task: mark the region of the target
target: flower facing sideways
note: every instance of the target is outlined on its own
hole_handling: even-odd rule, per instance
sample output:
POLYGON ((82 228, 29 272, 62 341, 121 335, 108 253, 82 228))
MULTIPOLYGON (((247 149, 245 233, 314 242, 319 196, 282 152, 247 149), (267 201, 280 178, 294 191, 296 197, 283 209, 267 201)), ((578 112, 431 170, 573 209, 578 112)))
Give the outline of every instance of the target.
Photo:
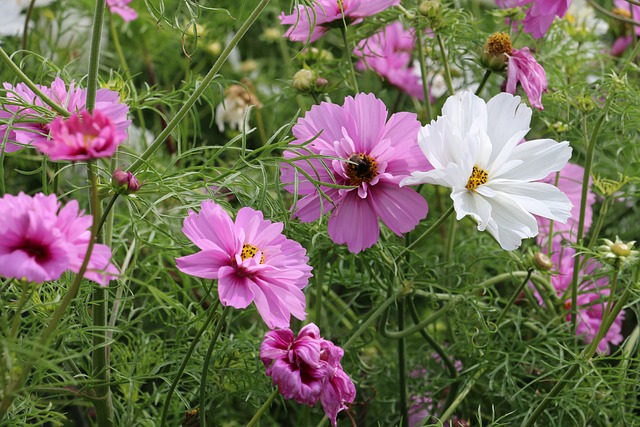
POLYGON ((350 252, 357 253, 374 245, 379 239, 379 218, 397 235, 410 231, 426 216, 428 207, 425 199, 412 189, 399 187, 399 182, 413 170, 427 170, 429 165, 416 142, 420 125, 414 113, 395 113, 387 120, 388 113, 384 103, 371 94, 358 94, 355 98, 347 97, 343 106, 324 102, 311 108, 304 118, 300 118, 292 130, 296 138, 284 154, 284 158, 292 161, 281 166, 281 179, 287 191, 304 196, 297 203, 294 215, 304 222, 316 221, 323 213, 332 212, 328 225, 328 233, 333 242, 347 245, 350 252), (337 188, 320 185, 321 193, 310 179, 324 183, 333 183, 354 188, 337 188), (296 160, 301 154, 325 156, 333 159, 316 158, 296 160), (298 174, 293 166, 304 172, 298 174))
POLYGON ((518 81, 521 84, 532 106, 542 110, 543 108, 541 100, 542 94, 547 91, 548 85, 545 70, 536 60, 531 54, 528 47, 520 49, 513 49, 511 53, 507 55, 508 59, 506 92, 515 94, 518 81))
MULTIPOLYGON (((38 283, 57 279, 67 270, 78 273, 80 269, 88 248, 90 233, 88 229, 92 225, 93 218, 80 212, 76 201, 72 200, 62 208, 55 195, 36 194, 34 197, 21 193, 16 196, 6 194, 0 200, 0 276, 9 278, 22 279, 38 283)), ((94 244, 84 277, 105 286, 119 273, 116 268, 110 261, 112 252, 108 246, 101 244, 94 244)))
POLYGON ((564 17, 570 6, 571 0, 497 0, 498 5, 503 8, 508 7, 521 7, 530 5, 526 12, 525 18, 523 22, 525 31, 529 33, 535 38, 541 38, 550 28, 556 16, 560 18, 564 17))
POLYGON ((308 284, 312 268, 307 264, 308 260, 305 249, 298 243, 288 239, 282 234, 283 224, 264 220, 261 212, 245 207, 239 211, 234 222, 220 206, 211 201, 203 201, 199 214, 191 211, 184 222, 183 232, 202 251, 176 259, 179 271, 193 276, 218 280, 218 291, 221 303, 241 310, 254 301, 261 316, 269 328, 289 326, 291 314, 302 321, 306 316, 305 310, 306 302, 302 289, 308 284))
POLYGON ((520 143, 529 130, 532 109, 520 103, 520 98, 506 93, 499 94, 486 103, 480 98, 469 92, 463 92, 447 99, 443 108, 443 115, 422 129, 418 141, 427 159, 435 169, 426 172, 416 171, 402 181, 401 185, 426 183, 442 185, 452 189, 451 197, 459 220, 468 215, 478 221, 478 231, 489 230, 504 250, 513 250, 521 245, 522 239, 537 236, 538 230, 535 215, 565 223, 570 217, 571 202, 564 193, 553 185, 536 181, 546 177, 549 173, 560 170, 567 162, 571 155, 571 149, 567 141, 559 143, 549 139, 535 140, 520 143))
POLYGON ((317 326, 312 323, 302 328, 296 338, 290 329, 285 329, 270 331, 265 335, 260 351, 260 357, 266 368, 266 374, 270 376, 284 398, 292 399, 301 404, 313 406, 320 400, 325 413, 335 427, 337 414, 348 407, 344 403, 353 403, 356 393, 355 386, 347 374, 343 370, 340 362, 345 352, 330 341, 323 339, 317 326))

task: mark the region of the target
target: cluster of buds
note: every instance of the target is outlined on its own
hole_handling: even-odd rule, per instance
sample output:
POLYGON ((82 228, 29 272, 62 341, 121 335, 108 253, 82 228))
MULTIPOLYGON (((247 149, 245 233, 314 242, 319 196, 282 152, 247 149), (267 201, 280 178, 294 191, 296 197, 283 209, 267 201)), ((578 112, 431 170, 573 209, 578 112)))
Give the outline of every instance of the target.
POLYGON ((628 264, 635 262, 638 257, 639 251, 633 249, 636 241, 624 242, 617 236, 614 242, 608 239, 602 239, 604 244, 598 247, 597 250, 603 261, 618 267, 623 267, 628 264))
POLYGON ((293 77, 292 86, 298 93, 321 93, 328 82, 325 78, 321 77, 314 71, 307 69, 300 69, 293 77))
POLYGON ((442 12, 441 3, 439 0, 425 0, 420 3, 418 7, 418 12, 423 16, 427 18, 428 23, 431 30, 436 31, 441 28, 442 28, 444 21, 442 12))

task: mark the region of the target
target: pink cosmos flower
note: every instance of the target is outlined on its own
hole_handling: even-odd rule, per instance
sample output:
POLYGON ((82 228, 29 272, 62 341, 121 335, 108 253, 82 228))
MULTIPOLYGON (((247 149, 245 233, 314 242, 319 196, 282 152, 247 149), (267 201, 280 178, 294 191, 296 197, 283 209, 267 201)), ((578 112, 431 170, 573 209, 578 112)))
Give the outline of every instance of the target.
MULTIPOLYGON (((626 11, 629 11, 631 15, 631 19, 636 21, 640 21, 640 6, 636 5, 633 5, 625 0, 614 0, 613 4, 615 8, 626 11)), ((640 36, 640 27, 635 26, 635 33, 640 36)))
POLYGON ((356 393, 355 386, 347 374, 343 370, 340 362, 345 352, 339 347, 321 337, 319 329, 315 324, 311 323, 301 329, 298 336, 294 338, 293 332, 289 329, 269 331, 265 336, 260 351, 260 357, 266 368, 266 374, 272 378, 273 384, 277 386, 283 397, 313 407, 320 399, 325 413, 335 427, 337 423, 337 414, 347 408, 346 404, 354 401, 356 393))
POLYGON ((621 36, 616 38, 611 48, 611 55, 618 57, 622 55, 631 44, 633 41, 633 36, 629 35, 625 36, 621 36))
MULTIPOLYGON (((0 118, 12 122, 12 128, 4 124, 0 125, 0 139, 4 139, 5 135, 8 133, 5 151, 10 152, 17 151, 24 145, 46 142, 50 135, 50 129, 51 117, 56 113, 37 96, 25 85, 21 83, 14 87, 8 83, 4 83, 4 88, 7 92, 7 98, 11 100, 0 107, 0 118)), ((49 97, 71 113, 76 113, 86 109, 86 89, 77 88, 73 82, 67 87, 63 80, 58 77, 52 82, 51 87, 38 86, 49 97)), ((120 97, 117 92, 106 89, 99 89, 96 94, 96 101, 94 111, 98 111, 109 118, 118 131, 125 132, 131 122, 126 118, 129 110, 127 105, 120 102, 120 97)))
MULTIPOLYGON (((7 194, 0 198, 0 242, 0 276, 26 280, 38 283, 57 279, 67 270, 78 273, 87 251, 93 217, 79 212, 77 201, 72 200, 62 208, 55 195, 46 195, 39 193, 32 197, 22 193, 16 196, 7 194)), ((119 273, 116 267, 110 262, 111 250, 107 245, 95 244, 84 277, 105 286, 119 273)))
POLYGON ((75 161, 92 159, 113 156, 119 144, 127 138, 127 133, 119 130, 113 125, 109 118, 97 110, 92 113, 84 109, 81 113, 75 113, 66 119, 58 117, 51 122, 50 131, 52 140, 33 143, 38 150, 45 154, 54 161, 63 160, 75 161))
POLYGON ((137 12, 132 8, 128 6, 131 0, 106 0, 106 3, 112 13, 120 15, 124 20, 124 21, 129 22, 136 19, 138 16, 137 12))
POLYGON ((297 202, 293 216, 304 222, 311 222, 318 219, 321 215, 332 211, 328 224, 329 237, 337 244, 346 244, 351 252, 356 253, 370 247, 378 241, 380 229, 378 223, 379 218, 397 235, 410 231, 426 216, 428 208, 426 201, 415 191, 406 187, 399 187, 399 182, 414 170, 427 170, 432 169, 417 144, 417 137, 420 125, 414 113, 395 113, 387 120, 388 112, 383 102, 371 94, 358 94, 355 98, 347 97, 343 106, 324 102, 314 107, 292 127, 295 139, 283 156, 292 162, 283 164, 281 168, 281 179, 287 191, 305 196, 297 202), (355 188, 341 189, 320 185, 321 194, 310 178, 321 183, 334 183, 355 188), (331 157, 334 159, 314 159, 294 160, 298 155, 307 153, 331 157), (304 172, 298 174, 293 166, 304 172))
POLYGON ((527 9, 525 18, 523 22, 525 31, 529 33, 535 38, 541 38, 548 30, 551 26, 556 16, 561 18, 565 16, 572 0, 497 0, 497 4, 503 8, 520 7, 530 5, 529 9, 527 9))
MULTIPOLYGON (((567 163, 563 169, 559 171, 557 186, 562 192, 566 194, 573 205, 570 212, 571 216, 565 224, 555 221, 553 227, 553 239, 560 241, 563 239, 570 241, 576 241, 576 235, 578 228, 581 201, 582 197, 582 184, 584 173, 584 168, 578 164, 567 163)), ((591 191, 592 179, 589 177, 584 225, 584 233, 588 231, 592 222, 592 206, 595 202, 595 194, 591 191)), ((551 220, 541 217, 536 217, 538 222, 539 230, 539 240, 542 247, 548 242, 549 232, 549 228, 551 220)), ((556 185, 556 173, 552 173, 541 181, 549 184, 556 185)))
POLYGON ((531 54, 528 47, 521 48, 520 50, 514 48, 509 56, 508 54, 507 78, 506 92, 515 94, 517 83, 520 82, 530 102, 531 106, 542 110, 541 97, 543 92, 547 92, 547 81, 546 74, 543 67, 539 64, 531 54))
POLYGON ((286 15, 283 11, 279 18, 282 25, 291 25, 284 35, 292 41, 304 42, 306 41, 313 42, 317 40, 333 27, 342 26, 343 12, 345 21, 349 24, 356 24, 360 22, 366 17, 374 15, 392 6, 399 5, 401 0, 314 0, 313 7, 302 5, 298 5, 291 15, 286 15))
POLYGON ((362 58, 356 65, 358 69, 363 70, 369 67, 392 84, 414 97, 423 100, 424 96, 419 69, 416 73, 411 60, 411 53, 414 49, 415 41, 410 31, 405 30, 400 22, 396 21, 372 36, 359 42, 354 51, 355 56, 362 58))
POLYGON ((203 201, 199 214, 191 211, 184 222, 183 232, 202 251, 176 259, 179 271, 193 276, 218 280, 218 291, 221 303, 241 310, 254 301, 261 316, 269 328, 289 326, 291 314, 302 321, 305 317, 305 296, 302 290, 308 283, 312 269, 307 263, 306 250, 298 243, 288 239, 282 234, 283 224, 264 220, 261 212, 245 207, 239 211, 234 222, 223 209, 212 201, 203 201))

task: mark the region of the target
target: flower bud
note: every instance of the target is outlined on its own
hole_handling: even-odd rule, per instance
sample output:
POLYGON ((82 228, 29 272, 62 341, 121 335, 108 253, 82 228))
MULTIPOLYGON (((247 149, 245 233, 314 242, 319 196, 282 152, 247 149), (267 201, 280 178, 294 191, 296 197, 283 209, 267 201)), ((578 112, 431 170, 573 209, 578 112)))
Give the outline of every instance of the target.
POLYGON ((301 93, 305 93, 311 90, 316 79, 313 72, 307 69, 300 69, 293 77, 293 81, 292 85, 295 90, 301 93))
POLYGON ((539 252, 534 255, 533 261, 534 260, 535 265, 539 270, 544 271, 550 271, 553 266, 553 264, 551 260, 546 254, 539 252))
POLYGON ((502 32, 500 33, 495 33, 488 37, 486 41, 481 59, 482 64, 488 69, 492 71, 499 72, 505 68, 507 61, 507 55, 512 53, 513 49, 510 37, 507 33, 502 32))
POLYGON ((275 27, 268 27, 270 28, 266 28, 263 32, 263 37, 266 41, 271 42, 276 42, 282 37, 282 33, 280 29, 275 27))
POLYGON ((429 18, 435 18, 440 10, 440 2, 437 0, 426 0, 421 2, 418 8, 419 13, 429 18))
POLYGON ((624 242, 616 235, 615 243, 608 239, 602 239, 604 244, 598 247, 597 250, 604 261, 619 267, 635 262, 639 255, 639 251, 633 249, 636 241, 624 242))
POLYGON ((328 80, 322 77, 318 77, 316 80, 315 85, 316 88, 321 88, 327 85, 329 82, 328 80))
POLYGON ((136 177, 130 172, 125 172, 119 168, 113 172, 112 177, 112 185, 118 193, 126 194, 130 194, 139 191, 140 185, 136 177))

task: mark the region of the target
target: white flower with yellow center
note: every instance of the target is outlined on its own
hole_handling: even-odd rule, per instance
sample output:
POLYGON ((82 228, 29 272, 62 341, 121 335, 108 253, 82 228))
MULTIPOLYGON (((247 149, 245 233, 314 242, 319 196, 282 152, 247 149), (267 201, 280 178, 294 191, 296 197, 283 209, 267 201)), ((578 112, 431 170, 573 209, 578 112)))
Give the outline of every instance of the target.
POLYGON ((537 236, 538 230, 535 215, 565 223, 570 217, 571 203, 565 194, 553 185, 537 181, 562 168, 570 158, 572 150, 567 141, 559 142, 548 139, 534 140, 520 143, 528 132, 532 112, 530 108, 520 102, 520 97, 505 93, 498 94, 487 103, 470 92, 462 92, 449 98, 444 105, 441 117, 422 128, 418 140, 420 147, 434 169, 427 171, 416 171, 401 181, 401 186, 427 183, 445 186, 452 189, 451 195, 458 220, 469 215, 478 222, 478 231, 489 230, 504 250, 514 250, 521 245, 522 239, 537 236))

